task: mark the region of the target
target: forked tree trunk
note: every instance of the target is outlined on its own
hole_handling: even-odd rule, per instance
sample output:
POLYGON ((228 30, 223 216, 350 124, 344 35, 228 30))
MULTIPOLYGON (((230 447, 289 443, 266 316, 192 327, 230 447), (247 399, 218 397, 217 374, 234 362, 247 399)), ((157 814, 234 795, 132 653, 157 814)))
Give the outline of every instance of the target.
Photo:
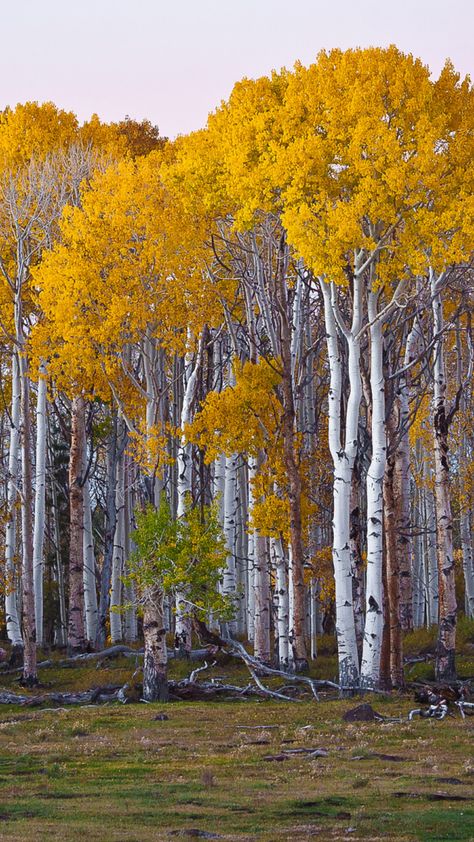
POLYGON ((69 470, 70 533, 69 586, 68 639, 68 650, 71 655, 84 651, 85 646, 84 623, 83 569, 84 560, 83 549, 84 506, 83 501, 83 468, 85 460, 83 450, 85 419, 85 402, 83 396, 73 398, 71 410, 71 440, 69 470))
POLYGON ((348 348, 350 393, 347 404, 343 444, 341 433, 342 424, 341 413, 343 373, 337 326, 337 305, 335 288, 321 279, 320 284, 323 296, 330 378, 328 416, 329 430, 329 447, 333 463, 333 546, 332 550, 336 595, 336 632, 338 645, 339 681, 343 687, 350 688, 359 685, 359 660, 353 604, 353 576, 350 547, 350 507, 352 474, 357 453, 359 412, 362 393, 360 366, 360 342, 358 336, 361 326, 361 281, 356 277, 354 281, 354 303, 351 330, 342 330, 348 348))

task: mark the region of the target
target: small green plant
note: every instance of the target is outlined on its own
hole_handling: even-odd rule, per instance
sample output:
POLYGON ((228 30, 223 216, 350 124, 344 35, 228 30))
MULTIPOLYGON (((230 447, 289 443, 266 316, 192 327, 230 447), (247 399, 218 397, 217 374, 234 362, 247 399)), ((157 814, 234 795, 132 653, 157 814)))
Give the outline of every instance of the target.
POLYGON ((199 508, 192 506, 188 496, 184 517, 177 519, 173 518, 168 502, 163 495, 159 508, 148 506, 136 512, 136 528, 132 536, 135 547, 129 561, 129 573, 122 579, 127 585, 133 584, 139 597, 149 588, 158 588, 166 596, 174 596, 179 593, 181 601, 185 602, 189 614, 196 613, 204 617, 211 612, 217 617, 228 620, 233 616, 234 607, 231 600, 220 593, 219 588, 227 554, 225 540, 219 520, 217 507, 213 504, 199 508))

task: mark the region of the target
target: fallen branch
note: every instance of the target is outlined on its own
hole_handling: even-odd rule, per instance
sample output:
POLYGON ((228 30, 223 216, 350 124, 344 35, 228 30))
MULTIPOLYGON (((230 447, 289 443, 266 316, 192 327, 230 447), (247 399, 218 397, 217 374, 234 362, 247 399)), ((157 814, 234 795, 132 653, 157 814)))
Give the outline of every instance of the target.
MULTIPOLYGON (((107 648, 99 652, 85 653, 58 660, 50 659, 37 663, 37 669, 56 668, 65 668, 89 662, 98 661, 121 656, 128 657, 142 657, 144 653, 144 649, 134 649, 126 645, 118 644, 107 648)), ((205 656, 209 655, 209 648, 192 650, 190 654, 190 660, 202 660, 205 656)), ((7 665, 0 665, 0 674, 5 675, 20 673, 23 671, 23 666, 12 668, 7 665)), ((176 656, 173 650, 168 653, 168 659, 174 659, 176 656)))
POLYGON ((108 686, 97 687, 86 691, 66 693, 50 693, 39 695, 30 696, 4 691, 0 691, 0 704, 15 704, 26 707, 34 707, 49 703, 60 705, 74 705, 89 704, 93 702, 99 703, 110 701, 117 700, 120 687, 116 685, 106 685, 108 686))
MULTIPOLYGON (((232 648, 230 654, 241 658, 247 666, 250 672, 259 670, 258 671, 267 675, 271 675, 280 676, 293 683, 304 683, 310 686, 312 692, 317 701, 319 699, 316 687, 328 686, 339 690, 340 686, 330 681, 313 679, 300 675, 295 675, 279 669, 272 668, 263 663, 249 654, 240 642, 233 640, 228 640, 227 643, 232 648)), ((285 700, 290 700, 287 696, 285 700)))
POLYGON ((204 671, 210 667, 214 667, 217 663, 217 661, 215 661, 210 665, 208 665, 207 661, 205 661, 204 666, 199 667, 193 670, 190 675, 188 679, 185 680, 189 683, 194 683, 197 675, 201 672, 204 671))
POLYGON ((423 718, 433 718, 439 720, 443 720, 446 716, 448 712, 448 706, 445 699, 437 704, 430 705, 427 710, 420 709, 414 709, 409 712, 408 718, 410 722, 416 715, 418 715, 423 718))
POLYGON ((265 687, 252 668, 247 664, 247 666, 251 675, 258 687, 265 695, 285 701, 297 702, 301 701, 298 699, 292 698, 281 693, 277 691, 273 691, 265 687))
MULTIPOLYGON (((462 718, 465 719, 466 714, 465 713, 465 709, 466 707, 469 711, 470 710, 474 708, 474 703, 472 703, 464 701, 456 701, 455 703, 458 708, 459 708, 462 718)), ((473 712, 468 715, 474 715, 474 710, 473 712)))

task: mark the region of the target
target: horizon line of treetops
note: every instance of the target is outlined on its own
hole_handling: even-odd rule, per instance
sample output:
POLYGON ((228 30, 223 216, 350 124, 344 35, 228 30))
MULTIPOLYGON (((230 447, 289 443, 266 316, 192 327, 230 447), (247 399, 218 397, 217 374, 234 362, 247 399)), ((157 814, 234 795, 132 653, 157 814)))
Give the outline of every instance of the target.
POLYGON ((218 628, 221 635, 250 641, 256 658, 289 670, 306 670, 321 630, 336 631, 341 688, 403 686, 403 632, 437 623, 436 676, 447 681, 455 676, 456 614, 474 617, 473 510, 473 200, 474 92, 448 61, 436 81, 421 62, 393 47, 322 52, 312 65, 239 82, 201 130, 168 142, 149 121, 104 124, 95 116, 86 124, 50 103, 17 105, 0 113, 0 501, 5 633, 28 686, 37 683, 37 646, 67 646, 71 653, 144 636, 144 699, 167 698, 167 632, 185 656, 191 650, 193 629, 218 628))

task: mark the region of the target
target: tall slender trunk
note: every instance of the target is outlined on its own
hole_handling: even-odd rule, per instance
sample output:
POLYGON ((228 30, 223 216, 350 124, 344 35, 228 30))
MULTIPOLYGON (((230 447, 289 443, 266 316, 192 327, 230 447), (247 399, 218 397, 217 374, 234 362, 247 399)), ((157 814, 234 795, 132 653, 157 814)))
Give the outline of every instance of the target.
MULTIPOLYGON (((400 576, 400 620, 403 631, 409 631, 413 629, 412 561, 410 493, 410 452, 409 435, 410 413, 409 404, 410 392, 409 381, 410 375, 408 371, 401 374, 398 390, 399 422, 399 437, 395 456, 394 477, 394 494, 397 501, 397 556, 399 560, 400 576)), ((420 327, 416 318, 407 338, 404 359, 404 367, 408 366, 413 361, 420 337, 420 327)))
POLYGON ((33 569, 36 639, 38 646, 43 646, 43 579, 44 563, 43 552, 45 528, 46 469, 46 446, 47 442, 46 431, 47 427, 46 420, 46 401, 47 389, 45 364, 40 364, 37 392, 36 419, 36 477, 34 519, 33 554, 33 569))
POLYGON ((321 279, 320 284, 323 297, 330 379, 328 415, 329 435, 329 447, 333 463, 334 474, 333 485, 333 562, 335 577, 336 601, 336 630, 338 645, 339 681, 343 687, 350 688, 359 685, 359 659, 353 605, 353 584, 350 545, 350 500, 352 476, 357 450, 359 413, 362 394, 360 367, 360 341, 358 337, 362 318, 361 282, 356 276, 354 280, 354 303, 351 330, 342 331, 348 347, 350 392, 346 412, 344 445, 341 439, 341 412, 343 373, 336 321, 337 305, 334 286, 321 279))
POLYGON ((237 599, 236 610, 237 634, 243 636, 246 634, 246 625, 247 613, 245 597, 245 589, 247 576, 248 533, 246 527, 248 521, 247 502, 247 493, 248 489, 247 476, 247 466, 242 462, 239 469, 238 476, 238 514, 236 522, 236 540, 235 544, 236 552, 236 584, 237 590, 236 595, 237 599))
POLYGON ((293 622, 291 632, 294 664, 296 672, 309 669, 305 636, 305 620, 306 614, 304 572, 304 548, 302 531, 301 502, 302 486, 297 454, 296 419, 294 396, 292 355, 292 334, 288 311, 288 292, 286 278, 288 255, 287 247, 282 237, 280 244, 279 261, 276 280, 278 305, 280 313, 280 338, 282 374, 281 388, 283 413, 282 420, 283 456, 287 478, 287 494, 289 503, 290 527, 290 539, 292 554, 290 588, 292 592, 293 622))
MULTIPOLYGON (((461 468, 460 473, 460 492, 459 496, 460 516, 460 531, 462 558, 465 592, 465 613, 468 618, 474 618, 474 560, 472 530, 472 494, 466 474, 467 468, 471 463, 471 454, 469 446, 469 438, 464 428, 461 434, 461 439, 459 451, 461 468)), ((457 331, 458 379, 458 388, 462 388, 463 374, 462 367, 462 353, 460 327, 458 322, 457 331)), ((461 410, 464 414, 468 406, 468 397, 473 385, 469 384, 464 388, 460 406, 461 410)))
POLYGON ((87 641, 94 645, 97 636, 98 628, 98 612, 95 568, 96 564, 94 546, 94 542, 89 478, 86 478, 84 484, 84 564, 83 575, 84 597, 85 619, 85 631, 87 641))
POLYGON ((427 611, 427 625, 437 625, 439 617, 439 598, 437 552, 436 547, 436 511, 433 491, 431 487, 433 479, 431 469, 428 463, 428 456, 425 451, 424 458, 424 482, 421 492, 421 498, 423 506, 423 523, 425 535, 425 548, 426 570, 425 574, 427 611))
POLYGON ((255 657, 267 664, 271 662, 270 639, 270 581, 267 548, 267 539, 256 530, 255 541, 256 552, 255 565, 255 620, 254 651, 255 657))
POLYGON ((289 610, 288 587, 288 577, 287 564, 281 538, 271 538, 271 544, 272 556, 275 579, 275 588, 277 603, 277 620, 276 624, 277 652, 277 656, 278 664, 281 669, 288 669, 289 665, 289 610))
MULTIPOLYGON (((248 535, 248 550, 247 565, 246 596, 247 622, 247 636, 249 641, 253 643, 254 637, 255 597, 254 577, 256 550, 255 537, 255 529, 247 523, 248 535)), ((257 462, 255 457, 250 456, 248 460, 248 508, 249 520, 252 515, 254 503, 254 488, 253 486, 257 468, 257 462)))
POLYGON ((18 577, 15 564, 17 531, 17 512, 19 469, 19 455, 20 433, 21 387, 19 351, 15 349, 12 355, 11 387, 12 391, 10 423, 10 433, 7 488, 7 516, 5 542, 5 571, 6 585, 5 608, 7 634, 12 647, 12 664, 22 658, 23 644, 18 607, 18 577))
POLYGON ((72 654, 83 651, 85 647, 84 624, 83 570, 84 561, 83 548, 84 511, 83 492, 83 468, 85 460, 83 450, 85 419, 85 402, 82 396, 73 398, 71 410, 71 439, 69 471, 70 531, 69 588, 68 641, 68 651, 72 654))
POLYGON ((360 657, 362 648, 364 629, 364 609, 365 605, 364 584, 364 566, 362 554, 362 546, 360 500, 360 489, 361 483, 359 461, 356 457, 352 473, 350 499, 350 549, 353 584, 352 588, 355 626, 358 652, 360 657))
POLYGON ((444 357, 444 337, 442 332, 444 324, 443 304, 439 286, 433 272, 430 271, 434 333, 437 338, 434 345, 434 380, 433 423, 435 478, 435 492, 439 594, 439 621, 435 671, 437 680, 449 681, 455 679, 456 603, 452 533, 452 519, 450 497, 450 483, 448 453, 448 438, 449 424, 446 408, 446 373, 444 357))
MULTIPOLYGON (((110 634, 112 643, 119 643, 122 639, 122 617, 120 612, 122 603, 122 582, 124 555, 124 508, 125 486, 125 457, 122 445, 121 452, 117 464, 116 487, 115 503, 116 517, 112 563, 110 603, 110 634)), ((122 438, 124 431, 122 428, 122 438)))
POLYGON ((417 486, 415 489, 414 510, 414 521, 416 536, 413 546, 413 587, 412 591, 413 597, 413 625, 415 629, 422 627, 423 623, 424 609, 424 568, 423 561, 425 550, 423 537, 424 522, 424 489, 417 486))
POLYGON ((367 475, 367 571, 366 594, 366 617, 361 667, 361 685, 370 688, 378 686, 380 674, 380 664, 383 630, 383 585, 382 581, 383 563, 383 481, 386 463, 385 388, 383 370, 383 347, 382 322, 378 315, 378 293, 368 290, 368 313, 370 325, 370 381, 372 401, 372 456, 367 475))
POLYGON ((387 428, 389 443, 389 449, 383 482, 383 515, 385 538, 386 599, 388 615, 386 619, 389 631, 389 662, 390 682, 392 687, 402 687, 404 683, 401 618, 400 613, 400 563, 398 554, 396 525, 399 519, 399 510, 400 502, 395 493, 395 469, 396 457, 395 453, 396 421, 393 410, 389 416, 387 428))
MULTIPOLYGON (((130 572, 129 567, 129 561, 132 549, 131 529, 132 515, 134 509, 133 500, 132 484, 133 468, 129 456, 125 452, 124 525, 124 569, 127 574, 130 572)), ((124 635, 126 642, 131 643, 136 641, 138 632, 137 625, 136 594, 133 580, 124 584, 124 598, 127 605, 124 617, 124 635)))
POLYGON ((22 491, 21 500, 22 522, 22 547, 23 623, 24 655, 22 682, 27 686, 34 686, 37 682, 35 619, 34 586, 33 581, 33 531, 32 510, 33 498, 31 464, 30 388, 27 359, 23 354, 20 361, 21 372, 21 441, 22 463, 22 491))
MULTIPOLYGON (((192 468, 192 447, 187 440, 186 426, 192 421, 193 406, 196 396, 198 384, 198 377, 202 363, 204 346, 207 332, 204 327, 199 343, 196 358, 193 366, 193 355, 190 350, 186 353, 183 374, 185 383, 180 421, 180 439, 178 448, 177 469, 177 518, 185 518, 187 495, 191 492, 192 468)), ((186 592, 184 591, 176 594, 176 645, 179 652, 184 655, 189 657, 192 645, 192 628, 189 607, 186 601, 186 592)))
MULTIPOLYGON (((474 561, 473 544, 471 522, 472 524, 472 510, 470 504, 470 497, 469 490, 464 488, 462 494, 460 521, 460 525, 462 556, 463 569, 465 589, 465 613, 468 618, 474 619, 474 561)), ((466 435, 462 445, 464 459, 467 459, 466 435)))
POLYGON ((102 569, 99 603, 99 619, 96 646, 97 649, 104 648, 106 636, 106 625, 109 605, 114 539, 116 520, 115 492, 116 478, 116 470, 118 455, 117 428, 117 411, 112 411, 111 417, 112 423, 110 432, 107 438, 106 451, 106 506, 104 532, 104 555, 102 569))
MULTIPOLYGON (((224 531, 227 549, 227 558, 223 576, 222 594, 235 601, 237 592, 236 569, 236 526, 238 507, 238 455, 234 453, 231 457, 226 457, 225 468, 224 513, 224 531)), ((237 630, 237 622, 233 619, 226 623, 227 634, 235 635, 237 630)))
POLYGON ((59 647, 65 647, 67 643, 67 612, 65 586, 65 580, 61 550, 61 537, 60 514, 56 481, 54 474, 54 461, 52 455, 52 448, 50 422, 50 418, 48 413, 47 435, 48 441, 48 472, 50 484, 51 509, 52 509, 54 545, 55 555, 55 571, 58 590, 59 610, 59 614, 55 631, 54 642, 59 647))

